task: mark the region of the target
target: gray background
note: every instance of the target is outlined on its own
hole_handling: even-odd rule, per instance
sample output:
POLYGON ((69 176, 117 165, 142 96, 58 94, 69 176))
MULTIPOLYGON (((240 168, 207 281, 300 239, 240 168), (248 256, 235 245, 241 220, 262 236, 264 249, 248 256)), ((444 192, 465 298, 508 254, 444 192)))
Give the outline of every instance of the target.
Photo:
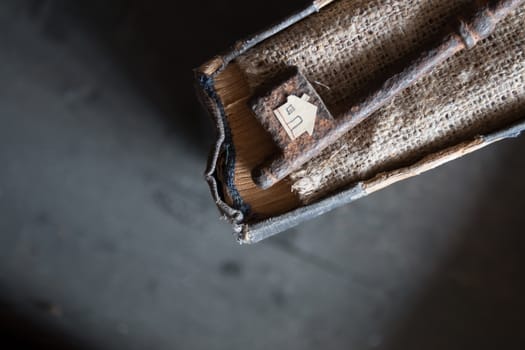
POLYGON ((227 2, 204 1, 185 4, 183 9, 168 1, 4 1, 0 5, 0 328, 2 343, 24 344, 40 348, 99 349, 517 349, 525 347, 524 254, 525 138, 504 142, 418 177, 410 179, 255 246, 237 246, 226 223, 220 220, 202 176, 207 152, 213 140, 213 128, 193 96, 191 69, 241 37, 263 27, 301 5, 301 1, 227 2))

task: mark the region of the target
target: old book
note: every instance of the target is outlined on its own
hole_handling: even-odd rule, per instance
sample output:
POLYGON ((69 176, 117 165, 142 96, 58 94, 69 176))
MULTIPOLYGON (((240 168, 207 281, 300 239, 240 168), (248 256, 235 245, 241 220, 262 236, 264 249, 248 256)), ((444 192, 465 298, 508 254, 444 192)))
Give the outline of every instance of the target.
MULTIPOLYGON (((324 150, 288 175, 285 179, 266 189, 254 182, 253 170, 271 156, 281 152, 275 140, 251 109, 252 100, 265 85, 284 74, 291 66, 298 67, 317 92, 331 114, 336 115, 344 111, 409 62, 412 57, 432 46, 449 28, 456 18, 471 7, 471 0, 400 0, 389 2, 378 0, 317 1, 273 27, 237 44, 232 50, 207 62, 196 71, 199 95, 216 122, 218 134, 217 142, 211 154, 206 176, 214 199, 222 214, 230 220, 238 240, 244 243, 253 243, 294 226, 305 220, 374 192, 396 182, 421 173, 502 139, 517 136, 525 127, 525 7, 521 1, 501 2, 514 7, 488 37, 469 50, 464 50, 449 58, 409 86, 355 127, 345 133, 324 150)), ((302 106, 311 96, 300 95, 294 102, 302 106)), ((293 140, 292 130, 284 128, 283 135, 293 140)), ((276 121, 285 109, 275 108, 276 121)), ((300 132, 308 135, 310 125, 300 132)))

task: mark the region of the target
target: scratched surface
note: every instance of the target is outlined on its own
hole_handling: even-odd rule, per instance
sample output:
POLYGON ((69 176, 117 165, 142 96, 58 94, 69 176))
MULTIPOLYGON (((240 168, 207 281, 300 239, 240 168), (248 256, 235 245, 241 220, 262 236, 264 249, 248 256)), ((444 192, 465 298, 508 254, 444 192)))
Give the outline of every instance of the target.
POLYGON ((172 5, 160 1, 126 12, 125 1, 48 2, 12 0, 0 3, 0 349, 8 341, 17 341, 41 349, 44 342, 58 349, 403 349, 520 349, 524 343, 525 276, 525 185, 525 138, 504 142, 422 176, 405 181, 256 246, 236 246, 226 223, 220 222, 201 174, 212 137, 211 126, 193 98, 190 69, 245 33, 231 22, 240 20, 240 27, 272 22, 267 18, 288 12, 278 0, 241 6, 237 13, 210 3, 194 5, 205 13, 176 12, 172 5), (189 56, 182 57, 173 43, 190 45, 197 38, 189 56), (197 21, 201 27, 189 36, 188 26, 197 21), (224 25, 220 16, 235 16, 224 25), (211 40, 205 32, 213 29, 211 40))

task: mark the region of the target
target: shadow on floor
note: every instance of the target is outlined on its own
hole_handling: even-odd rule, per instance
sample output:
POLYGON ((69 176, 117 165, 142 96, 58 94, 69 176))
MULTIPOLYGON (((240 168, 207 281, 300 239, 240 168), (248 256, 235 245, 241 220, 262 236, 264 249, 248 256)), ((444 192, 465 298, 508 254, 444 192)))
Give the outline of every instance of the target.
POLYGON ((81 0, 73 2, 66 0, 29 1, 28 12, 33 19, 43 23, 43 31, 50 38, 67 43, 69 30, 81 28, 94 36, 110 53, 115 64, 128 76, 140 95, 148 98, 165 118, 167 132, 187 141, 189 151, 196 150, 202 154, 208 151, 213 141, 213 126, 208 116, 204 113, 195 96, 192 70, 214 56, 226 50, 236 41, 265 28, 308 3, 304 0, 282 1, 278 0, 254 1, 250 2, 234 0, 225 3, 212 0, 181 2, 155 0, 151 1, 141 0, 130 1, 118 0, 81 0))
MULTIPOLYGON (((32 317, 27 317, 9 303, 0 300, 0 348, 25 349, 45 349, 68 350, 80 350, 87 349, 84 345, 80 345, 81 341, 77 339, 73 339, 62 332, 55 329, 47 322, 38 322, 32 317)), ((53 305, 40 301, 34 303, 34 307, 38 309, 49 316, 51 316, 58 311, 53 305)))
POLYGON ((523 329, 525 322, 525 238, 524 234, 525 220, 524 210, 525 206, 525 159, 519 156, 525 151, 525 139, 514 140, 502 163, 506 167, 493 172, 498 175, 486 186, 486 191, 480 194, 474 211, 465 213, 471 221, 457 235, 464 238, 458 250, 453 252, 429 284, 425 286, 420 299, 405 319, 394 322, 401 325, 384 344, 384 349, 522 349, 525 342, 525 333, 523 329))

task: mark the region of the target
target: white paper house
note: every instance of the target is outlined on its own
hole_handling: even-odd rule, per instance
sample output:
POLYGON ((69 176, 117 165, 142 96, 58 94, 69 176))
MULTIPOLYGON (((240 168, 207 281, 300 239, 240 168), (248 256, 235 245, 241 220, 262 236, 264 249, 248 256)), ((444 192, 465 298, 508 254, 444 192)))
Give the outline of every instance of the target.
POLYGON ((308 102, 310 98, 308 95, 304 94, 301 98, 295 95, 291 95, 287 97, 287 102, 274 111, 274 113, 290 138, 294 140, 306 132, 311 136, 313 134, 318 107, 308 102))

